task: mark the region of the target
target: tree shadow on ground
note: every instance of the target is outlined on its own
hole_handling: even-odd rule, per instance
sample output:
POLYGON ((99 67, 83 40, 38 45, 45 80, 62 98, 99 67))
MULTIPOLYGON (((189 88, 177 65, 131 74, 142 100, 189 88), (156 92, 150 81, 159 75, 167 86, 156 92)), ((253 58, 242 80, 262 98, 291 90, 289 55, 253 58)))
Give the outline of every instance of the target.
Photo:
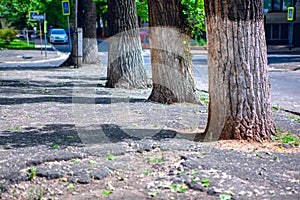
POLYGON ((52 102, 68 104, 76 103, 77 104, 111 104, 123 102, 129 103, 133 103, 146 102, 147 100, 148 99, 138 98, 127 98, 107 97, 94 98, 84 97, 71 97, 73 96, 65 97, 49 96, 45 96, 43 97, 22 98, 0 98, 0 105, 13 105, 22 104, 41 103, 52 102))
POLYGON ((42 145, 46 145, 52 148, 75 146, 81 146, 93 144, 116 143, 131 140, 140 140, 144 139, 163 140, 169 138, 178 138, 185 139, 183 135, 173 130, 155 129, 151 129, 121 128, 120 126, 113 124, 107 124, 95 125, 84 127, 77 127, 73 124, 50 124, 50 125, 31 127, 20 127, 8 129, 0 132, 0 145, 4 149, 9 149, 31 147, 42 145))
MULTIPOLYGON (((65 82, 36 81, 30 81, 18 79, 13 80, 0 80, 0 84, 1 88, 0 94, 27 95, 34 95, 31 97, 16 97, 12 98, 4 97, 0 98, 0 105, 10 105, 30 103, 35 103, 54 102, 68 104, 74 103, 85 104, 111 104, 115 102, 126 102, 131 103, 144 102, 147 100, 143 98, 111 97, 99 97, 102 95, 111 95, 111 91, 109 89, 104 91, 97 90, 95 94, 92 94, 96 97, 78 97, 73 95, 75 89, 75 92, 83 92, 90 89, 100 88, 99 85, 90 83, 79 82, 77 81, 76 83, 71 81, 65 82), (73 88, 76 87, 76 89, 73 88)), ((87 79, 89 77, 83 77, 87 79)))
POLYGON ((53 124, 49 125, 33 127, 18 127, 5 130, 0 133, 0 145, 6 148, 14 148, 31 147, 41 145, 47 145, 51 146, 55 145, 64 146, 78 146, 82 143, 77 133, 74 125, 70 124, 53 124))

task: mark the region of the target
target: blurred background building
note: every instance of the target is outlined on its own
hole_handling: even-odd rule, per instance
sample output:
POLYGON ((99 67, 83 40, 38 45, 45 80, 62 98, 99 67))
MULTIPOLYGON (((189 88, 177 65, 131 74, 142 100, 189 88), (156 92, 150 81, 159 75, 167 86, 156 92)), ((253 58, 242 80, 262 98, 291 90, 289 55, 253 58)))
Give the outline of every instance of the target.
POLYGON ((266 36, 267 44, 270 45, 276 44, 289 45, 289 32, 291 29, 292 35, 292 42, 293 46, 298 47, 300 46, 300 0, 264 0, 265 25, 266 36), (294 21, 292 22, 287 20, 287 14, 289 6, 293 6, 295 11, 294 12, 294 21))

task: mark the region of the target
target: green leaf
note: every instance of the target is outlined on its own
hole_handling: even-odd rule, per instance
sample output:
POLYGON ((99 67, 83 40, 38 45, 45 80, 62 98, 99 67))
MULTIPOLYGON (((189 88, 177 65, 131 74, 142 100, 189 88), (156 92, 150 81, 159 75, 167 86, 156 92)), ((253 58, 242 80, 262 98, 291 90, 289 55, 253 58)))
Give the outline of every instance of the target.
POLYGON ((208 188, 210 184, 208 183, 203 184, 204 187, 208 188))
POLYGON ((185 187, 182 187, 178 189, 177 192, 182 193, 183 193, 189 188, 185 187))
POLYGON ((203 183, 209 183, 211 181, 208 179, 201 179, 200 182, 203 183))
POLYGON ((91 164, 96 164, 97 162, 93 160, 92 160, 87 161, 91 164))
POLYGON ((164 161, 164 157, 160 157, 162 158, 158 158, 150 159, 151 164, 152 163, 156 163, 154 162, 162 163, 164 161))
POLYGON ((69 189, 75 189, 75 188, 74 184, 70 183, 69 183, 67 187, 69 189))
POLYGON ((221 200, 231 200, 232 196, 229 194, 220 194, 219 197, 221 200))
POLYGON ((180 185, 175 184, 171 185, 171 188, 170 186, 171 190, 176 191, 176 192, 181 193, 185 192, 188 188, 187 186, 183 184, 184 185, 180 185))
POLYGON ((177 189, 179 186, 175 184, 171 185, 170 189, 171 187, 171 190, 177 191, 177 189))
POLYGON ((102 192, 104 195, 108 195, 112 193, 112 191, 104 191, 102 192))
POLYGON ((273 110, 277 111, 281 109, 280 108, 279 105, 275 105, 277 106, 273 106, 272 109, 273 110))
POLYGON ((117 160, 117 157, 111 154, 109 154, 106 156, 107 160, 117 160))
POLYGON ((75 136, 69 135, 67 137, 68 139, 72 139, 76 137, 75 136))
POLYGON ((58 149, 59 147, 60 146, 56 144, 50 147, 53 149, 58 149))
POLYGON ((143 172, 145 173, 143 174, 148 175, 152 173, 152 171, 151 170, 147 170, 143 172))

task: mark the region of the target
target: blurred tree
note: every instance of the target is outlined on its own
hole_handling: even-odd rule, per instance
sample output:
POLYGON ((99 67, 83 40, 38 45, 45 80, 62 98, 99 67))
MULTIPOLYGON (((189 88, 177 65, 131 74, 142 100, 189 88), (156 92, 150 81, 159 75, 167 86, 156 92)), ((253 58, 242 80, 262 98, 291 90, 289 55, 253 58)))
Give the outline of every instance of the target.
POLYGON ((78 27, 82 28, 83 32, 83 53, 82 62, 86 64, 98 63, 99 59, 97 42, 96 29, 96 5, 94 1, 92 0, 80 0, 82 1, 78 1, 78 27))
POLYGON ((186 21, 187 19, 187 30, 192 37, 198 42, 199 41, 202 34, 206 31, 205 23, 204 0, 182 0, 181 2, 184 7, 183 11, 186 16, 187 16, 186 21))
POLYGON ((110 87, 135 88, 147 88, 147 79, 146 72, 143 65, 143 60, 141 44, 140 38, 138 30, 138 25, 136 11, 136 4, 135 0, 108 0, 108 24, 109 32, 111 37, 109 42, 108 63, 108 76, 107 86, 110 87))
POLYGON ((187 33, 187 24, 186 26, 187 17, 183 12, 185 7, 181 4, 181 0, 171 0, 167 1, 163 0, 148 0, 149 12, 150 37, 151 47, 151 57, 152 73, 153 87, 152 92, 149 98, 150 100, 162 103, 167 103, 186 102, 195 103, 197 102, 195 92, 193 69, 191 63, 191 56, 189 48, 189 39, 190 37, 187 33))
POLYGON ((101 38, 103 38, 107 36, 107 17, 108 5, 107 0, 94 0, 94 1, 96 4, 96 10, 97 16, 96 14, 97 22, 97 28, 98 26, 97 32, 97 36, 101 38))
MULTIPOLYGON (((67 20, 62 14, 62 8, 61 1, 49 0, 21 0, 23 1, 15 0, 0 0, 0 15, 6 19, 7 23, 19 30, 26 29, 30 29, 34 27, 37 27, 37 23, 33 21, 28 21, 28 11, 38 11, 40 15, 46 13, 47 17, 48 25, 54 27, 67 28, 67 20)), ((71 0, 70 4, 73 5, 73 0, 71 0)))
POLYGON ((142 27, 144 22, 148 22, 149 19, 148 14, 148 5, 147 0, 136 0, 137 9, 137 13, 139 25, 140 26, 142 27))

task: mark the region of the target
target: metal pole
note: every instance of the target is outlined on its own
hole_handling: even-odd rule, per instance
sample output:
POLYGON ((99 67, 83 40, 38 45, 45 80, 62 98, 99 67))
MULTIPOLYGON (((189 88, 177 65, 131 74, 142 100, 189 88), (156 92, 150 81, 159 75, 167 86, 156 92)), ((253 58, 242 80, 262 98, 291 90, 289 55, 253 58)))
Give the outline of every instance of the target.
POLYGON ((67 17, 68 23, 69 37, 68 44, 69 42, 69 50, 71 53, 71 35, 70 30, 71 32, 70 28, 70 24, 69 15, 67 17))
POLYGON ((74 24, 75 34, 76 38, 74 38, 75 40, 75 49, 74 53, 75 59, 75 64, 77 68, 78 66, 78 29, 77 31, 78 27, 78 23, 77 18, 78 12, 77 14, 78 10, 78 0, 75 0, 75 12, 74 16, 75 16, 74 24))
POLYGON ((42 51, 43 53, 42 46, 43 46, 42 43, 42 33, 41 26, 41 22, 39 21, 40 37, 40 41, 41 51, 41 55, 43 54, 42 51))
MULTIPOLYGON (((47 31, 46 24, 44 24, 44 33, 45 47, 45 56, 47 59, 47 40, 46 35, 47 31)), ((44 13, 44 23, 46 23, 46 13, 44 13)))
POLYGON ((28 30, 25 30, 27 42, 28 47, 30 45, 29 41, 28 30))
MULTIPOLYGON (((293 26, 294 22, 292 20, 289 25, 289 49, 290 51, 293 47, 293 26)), ((294 0, 291 1, 293 8, 294 6, 294 0)))
POLYGON ((144 20, 144 43, 146 46, 146 20, 144 20))
POLYGON ((293 47, 293 21, 291 21, 289 25, 289 49, 290 51, 293 47))

